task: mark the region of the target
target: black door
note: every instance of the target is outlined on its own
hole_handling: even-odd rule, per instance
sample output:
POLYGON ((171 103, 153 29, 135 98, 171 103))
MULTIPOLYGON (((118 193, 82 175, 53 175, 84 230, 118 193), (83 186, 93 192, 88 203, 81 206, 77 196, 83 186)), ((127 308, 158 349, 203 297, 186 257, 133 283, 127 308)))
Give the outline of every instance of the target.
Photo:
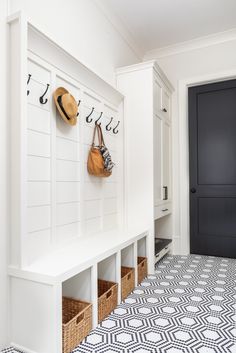
POLYGON ((189 88, 189 139, 190 161, 190 247, 191 253, 207 255, 220 256, 236 258, 236 80, 228 81, 189 88))

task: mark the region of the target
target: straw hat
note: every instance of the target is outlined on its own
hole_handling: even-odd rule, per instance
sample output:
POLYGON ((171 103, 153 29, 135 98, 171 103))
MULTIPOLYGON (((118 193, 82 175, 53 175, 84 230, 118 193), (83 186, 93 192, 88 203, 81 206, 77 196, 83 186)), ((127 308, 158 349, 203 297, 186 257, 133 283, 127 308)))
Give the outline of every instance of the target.
POLYGON ((54 100, 57 108, 61 116, 66 123, 70 125, 76 125, 77 121, 77 116, 78 108, 77 103, 75 99, 65 88, 61 87, 58 87, 54 93, 54 100))

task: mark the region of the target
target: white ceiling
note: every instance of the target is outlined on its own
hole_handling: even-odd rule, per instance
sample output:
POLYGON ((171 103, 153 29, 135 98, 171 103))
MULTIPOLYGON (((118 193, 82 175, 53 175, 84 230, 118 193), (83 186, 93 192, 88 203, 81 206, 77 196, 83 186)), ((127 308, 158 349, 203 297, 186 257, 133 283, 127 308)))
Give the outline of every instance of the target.
POLYGON ((236 27, 236 0, 100 0, 100 2, 116 15, 130 33, 140 51, 144 52, 172 45, 178 43, 229 30, 236 27))

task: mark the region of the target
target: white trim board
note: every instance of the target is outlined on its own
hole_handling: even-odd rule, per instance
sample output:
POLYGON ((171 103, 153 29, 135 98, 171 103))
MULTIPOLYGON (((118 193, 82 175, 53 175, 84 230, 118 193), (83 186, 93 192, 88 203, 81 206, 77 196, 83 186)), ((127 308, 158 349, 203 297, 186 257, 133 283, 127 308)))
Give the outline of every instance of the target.
POLYGON ((190 226, 189 203, 189 153, 188 130, 188 87, 194 86, 228 80, 236 78, 236 69, 232 70, 208 75, 194 77, 179 81, 178 86, 178 105, 179 127, 179 153, 180 159, 179 163, 180 167, 179 177, 180 195, 180 251, 182 255, 186 255, 190 253, 190 226))
POLYGON ((144 61, 152 59, 156 59, 164 57, 178 54, 190 51, 207 47, 227 42, 236 40, 236 28, 230 30, 213 34, 206 36, 200 37, 192 40, 181 42, 168 46, 151 50, 146 53, 143 59, 144 61))
POLYGON ((37 353, 37 352, 30 350, 25 347, 23 347, 14 343, 13 341, 10 345, 12 347, 16 349, 21 352, 28 353, 37 353))

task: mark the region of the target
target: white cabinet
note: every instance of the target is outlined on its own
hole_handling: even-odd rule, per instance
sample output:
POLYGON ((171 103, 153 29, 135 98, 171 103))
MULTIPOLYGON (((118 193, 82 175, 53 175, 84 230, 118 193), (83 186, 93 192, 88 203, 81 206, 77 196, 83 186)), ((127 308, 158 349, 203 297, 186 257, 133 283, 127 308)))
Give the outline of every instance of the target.
MULTIPOLYGON (((155 208, 163 204, 171 202, 171 182, 172 178, 171 159, 171 92, 165 87, 165 83, 159 79, 159 81, 155 76, 154 85, 154 107, 158 107, 154 110, 153 119, 154 135, 153 140, 154 144, 154 206, 155 208)), ((155 219, 159 218, 167 214, 165 213, 161 213, 155 210, 155 219)))
POLYGON ((163 128, 162 132, 163 136, 162 140, 163 154, 163 158, 162 156, 163 162, 162 166, 163 174, 163 200, 167 201, 171 200, 171 126, 169 122, 163 121, 163 128))
POLYGON ((162 202, 163 198, 163 189, 162 185, 163 181, 163 170, 162 166, 163 160, 163 122, 161 117, 156 115, 155 114, 153 119, 154 119, 153 123, 154 127, 154 205, 156 206, 160 204, 162 202))
MULTIPOLYGON (((150 61, 139 64, 117 69, 117 88, 125 95, 124 106, 126 141, 125 151, 126 165, 125 183, 126 185, 126 210, 128 227, 132 228, 134 224, 140 228, 148 227, 150 236, 148 253, 152 253, 152 248, 154 241, 154 221, 171 213, 172 207, 172 203, 171 182, 172 178, 171 155, 171 95, 173 90, 172 86, 165 75, 155 61, 150 61)), ((149 262, 149 270, 153 267, 149 262)))
POLYGON ((171 109, 170 98, 170 94, 167 89, 164 88, 166 87, 162 87, 161 94, 161 109, 164 114, 166 118, 170 119, 170 114, 171 112, 170 107, 171 109))

